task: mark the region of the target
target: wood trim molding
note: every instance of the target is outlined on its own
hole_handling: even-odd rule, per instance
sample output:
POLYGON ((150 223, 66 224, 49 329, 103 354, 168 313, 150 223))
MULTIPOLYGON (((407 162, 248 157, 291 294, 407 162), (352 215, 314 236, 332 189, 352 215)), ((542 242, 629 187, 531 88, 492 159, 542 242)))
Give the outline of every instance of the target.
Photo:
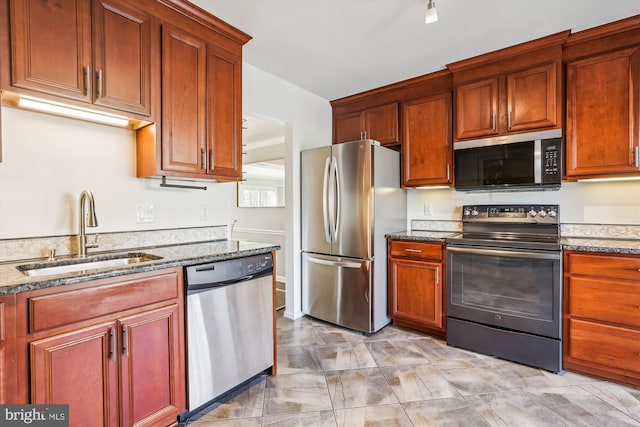
POLYGON ((575 33, 570 34, 565 44, 565 47, 569 47, 573 45, 590 41, 603 37, 620 34, 619 33, 632 30, 638 30, 640 27, 640 14, 627 18, 580 31, 575 33))
POLYGON ((562 45, 567 39, 571 30, 565 30, 551 35, 498 50, 483 54, 478 56, 447 64, 447 67, 451 72, 456 73, 471 68, 494 62, 503 61, 514 57, 520 55, 550 47, 562 45))
POLYGON ((181 0, 157 0, 157 2, 164 5, 173 10, 194 20, 208 28, 226 37, 230 38, 239 43, 245 44, 253 38, 244 32, 220 19, 199 7, 187 1, 181 0))

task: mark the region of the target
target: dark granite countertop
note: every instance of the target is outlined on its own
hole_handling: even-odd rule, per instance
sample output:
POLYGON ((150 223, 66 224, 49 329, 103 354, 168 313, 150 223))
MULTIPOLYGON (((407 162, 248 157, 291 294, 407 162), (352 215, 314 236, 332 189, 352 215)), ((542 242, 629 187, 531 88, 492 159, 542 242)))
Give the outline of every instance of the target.
MULTIPOLYGON (((571 250, 593 252, 640 255, 640 240, 628 239, 586 238, 578 237, 566 237, 561 239, 561 243, 564 250, 571 250)), ((432 231, 413 230, 409 231, 403 231, 386 234, 386 238, 391 239, 431 242, 444 242, 446 238, 456 236, 459 232, 443 231, 432 231)))
POLYGON ((454 236, 460 233, 459 232, 451 231, 432 231, 414 230, 409 231, 403 231, 386 234, 387 239, 409 240, 413 241, 436 242, 444 242, 446 238, 454 236))
POLYGON ((571 250, 593 252, 610 253, 636 255, 640 255, 640 240, 626 239, 583 238, 577 237, 565 237, 560 240, 564 250, 571 250))
MULTIPOLYGON (((99 279, 174 267, 191 265, 268 253, 281 247, 277 245, 231 240, 216 241, 148 248, 125 250, 116 253, 142 253, 151 255, 159 258, 143 262, 122 266, 36 277, 31 277, 24 274, 17 269, 18 265, 31 264, 46 264, 45 260, 36 260, 18 261, 0 264, 0 295, 15 293, 99 279)), ((73 261, 73 258, 61 258, 55 260, 62 262, 66 260, 73 261)), ((88 258, 107 254, 91 253, 88 258)))

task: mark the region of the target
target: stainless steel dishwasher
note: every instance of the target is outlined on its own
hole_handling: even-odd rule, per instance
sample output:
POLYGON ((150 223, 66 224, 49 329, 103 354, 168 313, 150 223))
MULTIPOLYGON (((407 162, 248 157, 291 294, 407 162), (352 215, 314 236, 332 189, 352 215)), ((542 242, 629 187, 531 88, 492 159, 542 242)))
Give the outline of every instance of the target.
POLYGON ((188 412, 184 417, 193 415, 239 385, 266 371, 270 371, 274 363, 273 296, 272 280, 273 258, 271 253, 186 267, 185 272, 187 295, 187 315, 186 328, 188 369, 188 412))

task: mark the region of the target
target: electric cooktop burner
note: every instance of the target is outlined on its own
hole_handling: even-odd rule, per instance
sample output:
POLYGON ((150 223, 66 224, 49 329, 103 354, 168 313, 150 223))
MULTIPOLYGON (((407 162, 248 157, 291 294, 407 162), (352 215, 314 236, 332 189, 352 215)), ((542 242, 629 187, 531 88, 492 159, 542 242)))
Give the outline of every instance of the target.
POLYGON ((462 207, 462 233, 447 239, 447 243, 456 245, 522 248, 556 250, 560 250, 559 219, 559 205, 470 205, 462 207))

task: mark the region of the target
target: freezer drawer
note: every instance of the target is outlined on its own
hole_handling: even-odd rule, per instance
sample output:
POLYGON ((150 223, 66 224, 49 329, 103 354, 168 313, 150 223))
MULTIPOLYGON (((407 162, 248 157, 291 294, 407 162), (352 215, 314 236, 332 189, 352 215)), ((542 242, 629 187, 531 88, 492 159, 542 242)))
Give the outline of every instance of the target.
POLYGON ((363 332, 373 332, 373 317, 372 308, 373 298, 372 291, 373 261, 315 254, 311 253, 302 253, 302 309, 304 313, 319 319, 363 332))

